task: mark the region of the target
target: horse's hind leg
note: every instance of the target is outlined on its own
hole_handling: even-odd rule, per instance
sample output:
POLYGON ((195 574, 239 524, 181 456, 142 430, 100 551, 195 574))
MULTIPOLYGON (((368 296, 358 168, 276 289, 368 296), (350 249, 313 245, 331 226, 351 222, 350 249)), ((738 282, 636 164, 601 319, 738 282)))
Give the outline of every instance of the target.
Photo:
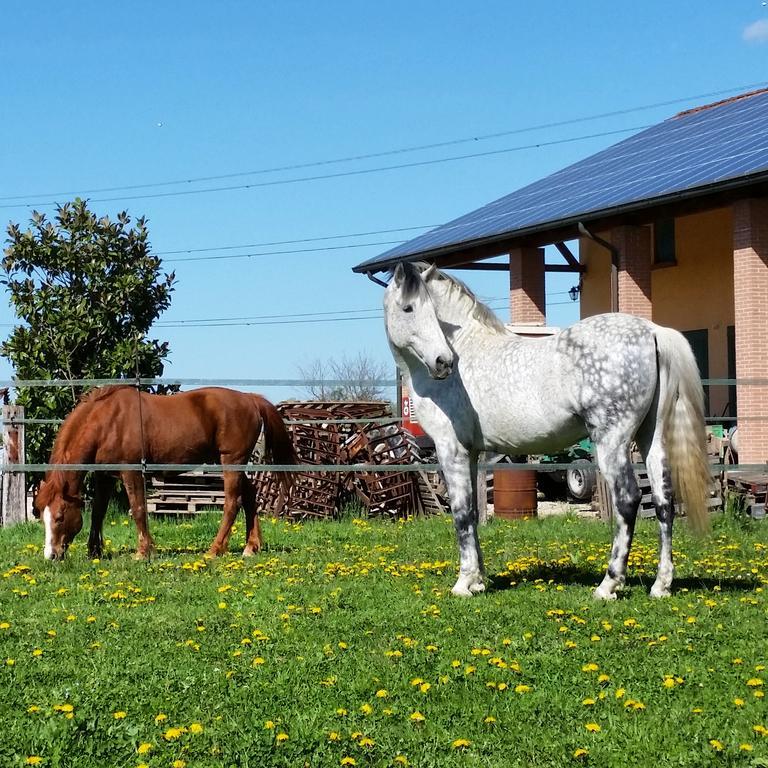
POLYGON ((617 590, 624 586, 625 582, 627 563, 634 533, 635 523, 641 495, 630 461, 628 440, 614 441, 608 439, 604 439, 595 445, 599 467, 609 486, 617 521, 610 559, 606 574, 594 593, 596 599, 615 599, 617 590))
MULTIPOLYGON (((241 481, 245 479, 243 473, 228 471, 223 472, 224 491, 225 497, 222 518, 218 531, 209 549, 209 554, 213 556, 224 555, 227 551, 230 534, 239 508, 238 499, 240 495, 241 481)), ((230 463, 228 460, 221 463, 230 463)))
POLYGON ((243 556, 250 556, 261 550, 262 542, 262 538, 259 518, 256 509, 256 500, 255 489, 253 485, 247 477, 243 477, 242 484, 242 500, 245 513, 246 523, 246 544, 243 552, 243 556))
POLYGON ((650 420, 650 416, 637 436, 645 460, 659 527, 659 563, 656 579, 650 591, 652 597, 670 597, 674 570, 672 555, 672 530, 675 511, 670 470, 665 453, 663 441, 663 425, 650 420))
POLYGON ((110 498, 114 489, 114 478, 102 472, 95 472, 93 476, 93 497, 91 515, 91 523, 88 544, 88 555, 93 558, 101 558, 103 551, 103 522, 110 498))
POLYGON ((122 472, 121 476, 128 496, 132 516, 137 529, 138 539, 136 555, 136 559, 148 559, 154 549, 154 543, 148 529, 144 479, 140 472, 122 472))

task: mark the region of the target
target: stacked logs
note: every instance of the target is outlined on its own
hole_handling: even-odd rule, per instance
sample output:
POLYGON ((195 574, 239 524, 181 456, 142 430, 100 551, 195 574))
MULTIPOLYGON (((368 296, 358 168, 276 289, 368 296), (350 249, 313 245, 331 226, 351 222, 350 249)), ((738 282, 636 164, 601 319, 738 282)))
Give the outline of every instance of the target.
MULTIPOLYGON (((263 513, 300 519, 315 518, 336 518, 345 506, 356 499, 364 506, 369 515, 396 518, 445 511, 445 504, 434 491, 424 472, 403 470, 379 471, 371 469, 356 472, 351 471, 300 470, 295 473, 290 493, 286 496, 278 472, 257 472, 254 479, 259 509, 263 513)), ((283 402, 277 406, 291 434, 300 465, 409 465, 419 463, 418 452, 408 434, 394 419, 387 424, 386 419, 392 417, 390 405, 378 402, 307 402, 283 402)))

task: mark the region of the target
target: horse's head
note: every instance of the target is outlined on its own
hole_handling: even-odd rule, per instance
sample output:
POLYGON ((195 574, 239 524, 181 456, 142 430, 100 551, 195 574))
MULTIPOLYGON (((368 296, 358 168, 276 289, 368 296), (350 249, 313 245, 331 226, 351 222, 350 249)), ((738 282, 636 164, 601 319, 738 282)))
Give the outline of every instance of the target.
POLYGON ((440 325, 434 305, 425 284, 433 267, 422 274, 415 265, 405 262, 397 265, 392 278, 384 294, 384 305, 385 325, 390 344, 405 356, 416 357, 426 368, 433 379, 445 379, 452 371, 454 354, 440 325))
POLYGON ((47 478, 40 485, 34 499, 33 507, 35 516, 42 520, 45 526, 45 539, 44 554, 47 559, 63 559, 70 544, 82 527, 83 521, 82 515, 83 501, 79 494, 73 494, 69 492, 66 481, 59 483, 47 478))

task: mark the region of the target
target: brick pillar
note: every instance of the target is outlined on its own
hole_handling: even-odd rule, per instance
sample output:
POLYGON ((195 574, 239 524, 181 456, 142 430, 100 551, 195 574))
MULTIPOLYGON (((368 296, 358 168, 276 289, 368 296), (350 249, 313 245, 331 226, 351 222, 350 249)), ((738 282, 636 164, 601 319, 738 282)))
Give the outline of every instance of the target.
MULTIPOLYGON (((747 199, 733 204, 733 242, 736 367, 737 378, 768 378, 768 199, 747 199)), ((757 417, 768 419, 768 386, 742 385, 737 387, 739 427, 739 463, 762 463, 768 461, 768 420, 753 420, 757 417)))
POLYGON ((652 320, 651 279, 651 240, 650 227, 623 225, 611 230, 611 241, 618 250, 618 311, 652 320))
POLYGON ((544 325, 546 321, 545 300, 545 285, 544 248, 518 248, 510 252, 510 320, 511 324, 534 325, 544 325))

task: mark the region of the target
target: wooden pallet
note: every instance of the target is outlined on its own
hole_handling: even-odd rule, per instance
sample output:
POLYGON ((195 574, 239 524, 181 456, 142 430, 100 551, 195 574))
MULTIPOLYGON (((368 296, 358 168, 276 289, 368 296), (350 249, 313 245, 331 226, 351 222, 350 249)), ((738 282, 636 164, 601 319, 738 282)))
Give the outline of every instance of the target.
POLYGON ((756 474, 728 473, 726 481, 726 493, 737 497, 742 500, 745 513, 754 519, 764 519, 766 515, 766 502, 768 502, 768 474, 756 474))
POLYGON ((150 479, 147 498, 147 511, 152 514, 194 514, 211 509, 221 511, 225 501, 222 475, 191 472, 172 476, 152 476, 150 479))

